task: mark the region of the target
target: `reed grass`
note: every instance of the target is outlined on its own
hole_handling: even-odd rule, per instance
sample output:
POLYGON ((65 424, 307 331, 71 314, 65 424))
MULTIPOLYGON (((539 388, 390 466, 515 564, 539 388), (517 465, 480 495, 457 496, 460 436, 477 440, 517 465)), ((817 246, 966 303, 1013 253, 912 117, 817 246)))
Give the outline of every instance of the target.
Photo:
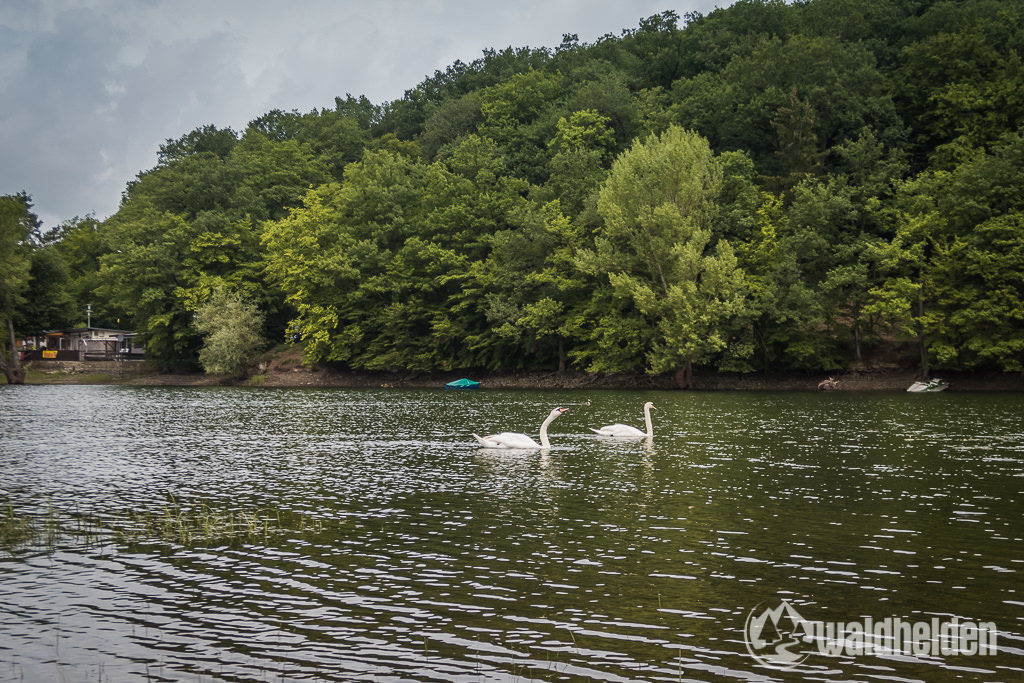
POLYGON ((0 518, 0 546, 5 548, 12 547, 16 548, 30 542, 37 532, 30 520, 15 512, 13 506, 9 506, 0 518))
POLYGON ((107 517, 59 511, 51 505, 44 513, 19 511, 12 504, 0 513, 0 552, 14 553, 24 550, 40 549, 52 552, 61 542, 76 545, 106 543, 126 545, 167 542, 186 546, 219 543, 267 543, 271 536, 284 535, 310 536, 323 532, 327 526, 323 520, 300 512, 270 508, 219 509, 202 502, 195 504, 183 504, 171 497, 160 510, 129 510, 121 514, 107 517))

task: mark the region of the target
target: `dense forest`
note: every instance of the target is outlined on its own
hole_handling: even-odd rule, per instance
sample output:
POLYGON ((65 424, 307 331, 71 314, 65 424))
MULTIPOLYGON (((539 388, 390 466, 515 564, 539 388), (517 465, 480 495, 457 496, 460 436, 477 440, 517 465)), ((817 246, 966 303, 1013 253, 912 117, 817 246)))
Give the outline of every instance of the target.
POLYGON ((165 370, 197 367, 204 340, 195 316, 212 298, 228 294, 261 323, 265 344, 299 341, 308 361, 362 370, 480 370, 573 369, 597 372, 673 372, 685 386, 692 368, 738 371, 827 371, 856 366, 894 350, 927 368, 1024 371, 1024 4, 999 0, 812 0, 797 2, 743 0, 707 15, 663 13, 587 44, 568 34, 558 47, 489 50, 472 63, 455 62, 383 106, 349 95, 311 113, 272 110, 240 131, 206 125, 161 145, 157 164, 127 184, 119 210, 107 219, 75 218, 43 233, 25 193, 0 199, 0 299, 7 335, 82 324, 85 303, 91 303, 93 325, 138 329, 145 337, 149 358, 165 370))

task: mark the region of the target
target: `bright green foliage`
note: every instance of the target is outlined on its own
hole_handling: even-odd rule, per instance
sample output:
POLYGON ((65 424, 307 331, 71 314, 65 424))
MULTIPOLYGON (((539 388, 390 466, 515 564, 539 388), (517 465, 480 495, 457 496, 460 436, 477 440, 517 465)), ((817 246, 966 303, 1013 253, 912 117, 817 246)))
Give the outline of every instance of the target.
POLYGON ((566 368, 566 339, 575 335, 572 319, 586 300, 589 284, 575 268, 574 257, 581 230, 563 215, 556 201, 541 206, 534 203, 521 203, 512 213, 509 227, 494 234, 490 241, 490 252, 486 260, 474 266, 474 278, 485 298, 484 312, 491 330, 498 336, 515 340, 526 355, 519 364, 528 366, 530 356, 543 364, 554 355, 559 371, 566 368))
POLYGON ((930 275, 935 305, 936 332, 931 348, 939 364, 966 367, 994 365, 1005 371, 1024 371, 1024 212, 1014 211, 988 220, 974 227, 969 234, 958 237, 938 249, 930 275))
POLYGON ((313 360, 330 360, 373 369, 410 367, 420 369, 431 366, 436 345, 444 340, 431 337, 432 324, 437 322, 437 296, 449 269, 460 269, 460 255, 446 248, 451 238, 440 229, 435 242, 432 229, 444 220, 449 231, 461 228, 444 215, 456 180, 438 165, 427 166, 400 155, 380 151, 349 167, 342 185, 328 185, 309 192, 301 209, 271 226, 263 239, 269 253, 267 272, 282 286, 298 315, 292 326, 305 339, 307 357, 313 360))
POLYGON ((614 136, 609 126, 609 119, 593 110, 583 110, 574 112, 568 119, 564 117, 559 118, 557 125, 557 134, 549 144, 556 152, 568 152, 581 149, 591 149, 602 150, 607 154, 614 143, 614 136))
POLYGON ((270 276, 281 285, 298 314, 292 328, 305 339, 307 357, 313 361, 331 361, 365 369, 432 368, 515 365, 514 357, 559 332, 544 297, 559 290, 558 269, 548 263, 550 245, 568 242, 568 225, 554 207, 545 207, 525 198, 526 183, 501 177, 502 163, 492 143, 472 135, 455 151, 447 165, 425 163, 383 151, 366 155, 361 163, 349 166, 343 184, 324 186, 308 193, 302 208, 269 227, 264 238, 270 276), (491 327, 505 327, 499 335, 491 327))
POLYGON ((560 77, 539 71, 532 71, 527 73, 514 76, 508 80, 485 90, 481 94, 481 110, 482 118, 481 131, 499 141, 505 141, 515 127, 535 119, 545 105, 559 95, 564 83, 560 77))
POLYGON ((722 169, 704 138, 692 132, 676 127, 631 148, 616 161, 599 195, 598 208, 605 222, 594 252, 584 255, 580 263, 592 273, 606 272, 617 295, 631 299, 637 309, 651 320, 657 331, 647 355, 647 365, 653 373, 681 369, 696 363, 705 363, 727 346, 726 324, 743 311, 743 276, 729 242, 721 239, 713 251, 709 250, 712 220, 717 209, 715 201, 722 186, 722 169))
POLYGON ((630 88, 628 75, 620 70, 607 70, 607 68, 594 68, 597 64, 592 64, 581 68, 573 75, 579 79, 585 79, 573 90, 565 95, 564 104, 560 104, 560 108, 567 113, 588 112, 588 117, 596 115, 607 125, 612 136, 612 140, 601 145, 608 146, 613 156, 623 151, 637 134, 638 112, 636 98, 630 88))
POLYGON ((349 95, 345 99, 335 98, 335 110, 321 109, 304 114, 274 110, 252 121, 247 128, 247 134, 254 133, 272 142, 294 141, 310 152, 334 178, 341 179, 345 165, 359 159, 363 150, 371 144, 370 128, 379 118, 380 111, 364 97, 357 99, 349 95))
POLYGON ((194 321, 195 328, 203 338, 203 344, 199 351, 199 360, 205 371, 211 374, 243 375, 251 364, 254 355, 264 343, 261 335, 263 317, 256 305, 239 294, 219 285, 212 293, 208 301, 197 308, 194 321))
POLYGON ((190 248, 190 227, 183 218, 146 207, 133 205, 122 209, 108 224, 112 240, 121 247, 118 251, 102 257, 100 294, 111 301, 114 306, 132 310, 136 328, 146 339, 148 354, 155 363, 166 369, 188 367, 195 361, 200 341, 191 325, 192 312, 184 306, 184 292, 179 283, 183 263, 190 248))
POLYGON ((201 147, 177 154, 131 183, 121 209, 105 223, 105 240, 115 248, 100 257, 101 268, 94 278, 100 282, 95 291, 111 310, 130 312, 133 326, 145 337, 149 358, 162 368, 187 368, 196 364, 200 339, 191 324, 192 315, 218 284, 224 282, 257 302, 266 315, 269 336, 280 337, 289 316, 279 291, 263 282, 259 220, 281 217, 289 206, 296 205, 310 186, 329 179, 323 163, 315 157, 309 146, 292 139, 273 141, 252 128, 221 156, 201 147))
POLYGON ((615 140, 607 118, 592 110, 575 111, 569 118, 559 118, 555 137, 549 142, 549 146, 555 153, 550 163, 550 174, 548 185, 560 200, 563 210, 573 216, 578 216, 596 194, 597 189, 606 174, 605 165, 610 159, 615 140))

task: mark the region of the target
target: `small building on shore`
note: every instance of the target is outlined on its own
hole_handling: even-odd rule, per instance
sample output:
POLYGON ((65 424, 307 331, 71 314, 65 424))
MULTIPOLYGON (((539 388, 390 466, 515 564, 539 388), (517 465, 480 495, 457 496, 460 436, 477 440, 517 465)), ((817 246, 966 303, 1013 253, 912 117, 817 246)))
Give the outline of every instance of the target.
POLYGON ((85 361, 122 360, 143 359, 145 349, 137 343, 135 331, 109 328, 86 327, 72 329, 50 330, 34 335, 27 335, 21 339, 19 347, 24 361, 37 360, 62 360, 85 361))

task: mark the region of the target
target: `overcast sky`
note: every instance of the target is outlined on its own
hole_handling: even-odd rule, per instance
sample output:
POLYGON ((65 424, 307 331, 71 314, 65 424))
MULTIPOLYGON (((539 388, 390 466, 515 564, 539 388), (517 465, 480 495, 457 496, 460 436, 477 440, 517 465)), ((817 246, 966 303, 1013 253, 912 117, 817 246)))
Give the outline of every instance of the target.
POLYGON ((101 220, 116 211, 124 185, 141 170, 154 166, 159 144, 207 123, 242 130, 250 120, 274 108, 306 110, 333 106, 335 95, 365 95, 376 104, 397 98, 428 75, 458 59, 472 62, 485 48, 558 46, 564 33, 576 33, 584 42, 637 25, 640 19, 665 10, 707 12, 732 0, 528 0, 497 2, 487 0, 0 0, 0 195, 27 190, 46 228, 77 215, 93 214, 101 220))

